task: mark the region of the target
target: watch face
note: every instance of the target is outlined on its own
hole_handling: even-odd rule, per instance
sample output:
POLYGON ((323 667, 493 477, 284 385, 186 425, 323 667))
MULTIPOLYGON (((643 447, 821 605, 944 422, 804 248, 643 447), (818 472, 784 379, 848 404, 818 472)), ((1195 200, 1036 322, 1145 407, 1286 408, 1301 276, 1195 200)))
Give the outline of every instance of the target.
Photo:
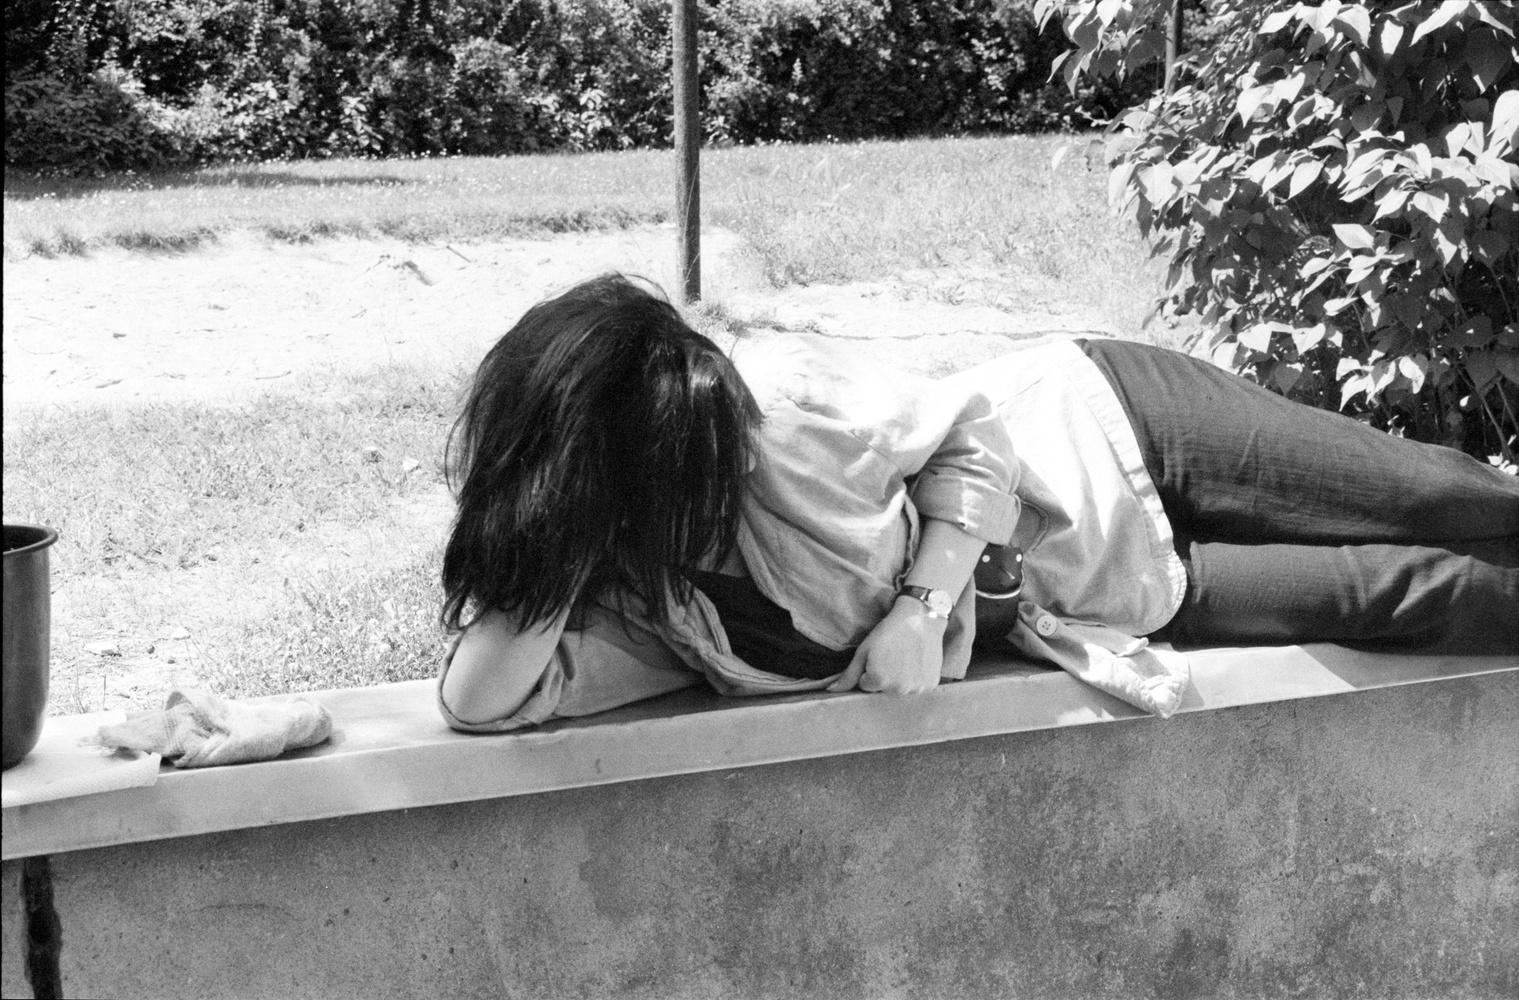
POLYGON ((926 605, 933 616, 943 618, 949 617, 954 603, 948 593, 942 590, 930 590, 924 599, 926 605))

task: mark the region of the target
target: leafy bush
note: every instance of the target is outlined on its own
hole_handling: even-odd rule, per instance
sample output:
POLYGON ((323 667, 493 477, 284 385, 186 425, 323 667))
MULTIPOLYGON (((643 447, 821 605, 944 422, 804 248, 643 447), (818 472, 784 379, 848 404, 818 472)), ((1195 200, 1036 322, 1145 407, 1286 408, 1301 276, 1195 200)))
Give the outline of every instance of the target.
POLYGON ((1033 17, 1033 0, 729 0, 706 9, 703 66, 706 128, 713 139, 738 143, 878 138, 1085 127, 1149 92, 1148 83, 1130 81, 1124 88, 1102 80, 1070 95, 1048 85, 1048 66, 1061 47, 1057 32, 1041 32, 1033 17))
MULTIPOLYGON (((532 150, 591 150, 661 147, 671 142, 670 0, 368 0, 360 4, 289 0, 18 0, 7 9, 8 105, 42 123, 7 144, 8 163, 47 166, 68 161, 67 146, 47 123, 64 114, 62 134, 88 140, 79 153, 87 170, 105 163, 148 167, 161 146, 181 158, 228 160, 364 155, 502 154, 532 150), (143 128, 144 158, 134 162, 124 141, 105 158, 82 132, 72 101, 97 89, 90 80, 109 62, 132 84, 122 94, 143 128), (65 102, 14 81, 55 78, 65 102), (27 112, 34 98, 47 106, 27 112)), ((1082 88, 1075 98, 1048 84, 1046 68, 1060 44, 1058 32, 1041 32, 1032 17, 1032 0, 709 0, 700 6, 703 116, 708 138, 725 143, 874 138, 1084 127, 1146 94, 1153 80, 1129 81, 1127 95, 1106 81, 1082 88)), ((106 119, 120 124, 126 116, 119 100, 106 119)))
POLYGON ((453 50, 453 66, 449 86, 454 110, 449 124, 449 146, 455 153, 480 155, 528 152, 538 147, 530 123, 534 111, 522 87, 519 57, 510 48, 496 41, 476 38, 468 40, 453 50))
MULTIPOLYGON (((1126 116, 1139 141, 1110 179, 1115 203, 1128 205, 1171 262, 1163 309, 1201 315, 1206 346, 1224 363, 1291 397, 1352 414, 1382 428, 1512 463, 1519 459, 1519 106, 1519 53, 1514 6, 1466 0, 1416 0, 1371 4, 1212 0, 1215 44, 1190 56, 1179 87, 1126 116)), ((1076 47, 1062 66, 1067 78, 1120 73, 1160 50, 1169 0, 1039 0, 1043 17, 1058 14, 1076 47)))
POLYGON ((108 68, 74 83, 49 74, 9 80, 5 90, 5 161, 7 166, 22 165, 54 172, 100 174, 109 171, 172 164, 186 159, 183 148, 166 127, 177 117, 170 109, 144 98, 131 79, 108 68))

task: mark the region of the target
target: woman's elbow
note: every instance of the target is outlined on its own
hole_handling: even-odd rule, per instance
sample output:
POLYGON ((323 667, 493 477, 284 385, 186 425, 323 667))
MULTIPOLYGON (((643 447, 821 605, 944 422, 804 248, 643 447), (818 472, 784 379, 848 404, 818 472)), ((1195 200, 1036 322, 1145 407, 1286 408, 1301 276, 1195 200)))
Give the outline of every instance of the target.
POLYGON ((445 667, 439 695, 450 725, 477 726, 503 721, 518 713, 533 695, 552 660, 563 628, 563 617, 544 628, 520 630, 513 619, 501 612, 491 612, 467 627, 445 667))

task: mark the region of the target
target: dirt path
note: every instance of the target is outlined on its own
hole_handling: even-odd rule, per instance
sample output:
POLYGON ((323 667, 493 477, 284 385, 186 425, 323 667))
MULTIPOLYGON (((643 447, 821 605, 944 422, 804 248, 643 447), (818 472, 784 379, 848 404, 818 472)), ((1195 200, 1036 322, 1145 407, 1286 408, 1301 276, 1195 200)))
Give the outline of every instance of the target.
MULTIPOLYGON (((295 246, 240 238, 189 253, 102 251, 83 257, 4 262, 4 399, 6 408, 44 404, 129 404, 151 400, 222 399, 388 361, 434 364, 473 361, 529 304, 588 275, 611 269, 643 274, 673 289, 674 231, 655 229, 452 246, 345 240, 295 246)), ((1011 284, 991 274, 927 272, 862 284, 770 289, 733 234, 710 229, 703 237, 704 297, 739 319, 844 337, 898 341, 893 360, 910 368, 929 369, 993 353, 1006 337, 1044 330, 1101 328, 1105 321, 1074 306, 1017 301, 1011 284)))

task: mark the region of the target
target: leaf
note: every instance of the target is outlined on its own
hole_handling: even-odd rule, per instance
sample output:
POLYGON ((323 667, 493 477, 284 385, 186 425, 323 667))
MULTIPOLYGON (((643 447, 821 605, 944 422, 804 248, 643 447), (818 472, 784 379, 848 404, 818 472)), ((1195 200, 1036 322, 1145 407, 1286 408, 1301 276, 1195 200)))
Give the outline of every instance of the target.
POLYGON ((1411 391, 1417 394, 1421 389, 1428 373, 1428 359, 1419 355, 1401 356, 1397 361, 1396 366, 1399 373, 1409 380, 1411 391))
POLYGON ((1357 256, 1353 260, 1346 276, 1347 283, 1351 285, 1357 285, 1376 270, 1380 266, 1380 262, 1377 258, 1364 256, 1357 256))
POLYGON ((1341 244, 1351 249, 1370 249, 1374 246, 1375 238, 1374 232, 1370 227, 1354 224, 1335 224, 1332 228, 1337 238, 1341 244))
POLYGON ((1513 25, 1502 21, 1497 18, 1484 6, 1479 6, 1477 10, 1479 19, 1496 30, 1513 38, 1515 33, 1513 25))
POLYGON ((1272 373, 1271 380, 1282 394, 1290 393, 1292 389, 1301 379, 1303 372, 1295 366, 1283 363, 1278 363, 1272 373))
POLYGON ((1313 184, 1319 177, 1324 167, 1319 161, 1308 161, 1298 165, 1293 172, 1288 191, 1288 198, 1291 199, 1296 197, 1313 184))
POLYGON ((1474 165, 1474 171, 1479 178, 1496 188, 1512 188, 1516 186, 1516 181, 1513 167, 1498 157, 1488 152, 1478 157, 1474 165))
POLYGON ((1144 168, 1137 174, 1147 199, 1153 204, 1158 206, 1167 201, 1173 192, 1173 170, 1169 163, 1161 161, 1144 168))
POLYGON ((1409 44, 1416 45, 1424 38, 1455 20, 1460 19, 1469 12, 1470 5, 1469 0, 1443 0, 1439 8, 1419 23, 1414 32, 1409 44))
POLYGON ((1460 227, 1453 233, 1450 227, 1442 224, 1433 231, 1432 236, 1435 248, 1443 263, 1448 267, 1457 262, 1461 255, 1461 244, 1459 238, 1460 227))
POLYGON ((1494 350, 1492 356, 1496 367, 1507 381, 1519 386, 1519 352, 1499 350, 1494 350))
POLYGON ((1506 90, 1498 96, 1494 105, 1493 114, 1488 133, 1488 145, 1491 152, 1498 156, 1504 155, 1519 145, 1519 90, 1506 90))
POLYGON ((1266 180, 1271 171, 1278 165, 1285 162, 1285 157, 1279 152, 1267 157, 1263 157, 1252 162, 1244 172, 1245 177, 1259 185, 1264 189, 1269 189, 1270 185, 1266 185, 1266 180))
POLYGON ((1494 352, 1482 350, 1475 350, 1467 353, 1464 359, 1466 372, 1478 394, 1485 392, 1488 387, 1498 377, 1498 372, 1494 352))
POLYGON ((1265 18, 1258 30, 1259 35, 1269 35, 1280 31, 1293 22, 1295 10, 1289 9, 1274 12, 1265 18))
MULTIPOLYGON (((1300 127, 1306 122, 1318 116, 1321 108, 1332 113, 1335 109, 1333 103, 1318 95, 1309 95, 1298 101, 1291 109, 1288 119, 1290 124, 1295 128, 1300 127)), ((1332 117, 1339 117, 1336 113, 1332 117)))
POLYGON ((1243 123, 1248 124, 1252 121, 1258 108, 1272 92, 1272 85, 1260 85, 1244 89, 1238 98, 1236 107, 1243 123))
POLYGON ((1382 316, 1386 291, 1386 279, 1383 272, 1379 271, 1370 274, 1357 285, 1360 298, 1366 305, 1368 315, 1374 325, 1380 325, 1382 321, 1382 316))
POLYGON ((1364 189, 1376 186, 1390 171, 1385 162, 1389 156, 1389 151, 1377 148, 1370 148, 1362 151, 1352 159, 1345 169, 1342 180, 1342 188, 1345 192, 1347 200, 1354 200, 1364 194, 1364 189), (1373 177, 1373 173, 1379 171, 1380 175, 1373 177))
POLYGON ((1267 173, 1262 185, 1263 191, 1269 191, 1273 189, 1284 179, 1290 176, 1296 168, 1293 162, 1284 158, 1275 164, 1267 173))
POLYGON ((1472 243, 1480 258, 1490 264, 1496 263, 1510 247, 1510 239, 1504 232, 1490 229, 1481 231, 1472 239, 1472 243))
POLYGON ((1373 221, 1396 214, 1401 211, 1412 193, 1410 189, 1404 188, 1394 188, 1382 196, 1378 201, 1373 221))
POLYGON ((1365 47, 1369 42, 1371 31, 1371 25, 1369 13, 1364 7, 1352 6, 1341 10, 1334 20, 1334 24, 1338 25, 1354 38, 1358 45, 1365 47))
POLYGON ((1327 333, 1327 328, 1323 323, 1319 323, 1303 329, 1294 330, 1291 335, 1295 347, 1300 355, 1311 349, 1320 345, 1323 341, 1327 333))
POLYGON ((1313 7, 1307 3, 1297 3, 1295 10, 1297 18, 1305 26, 1312 29, 1318 29, 1327 24, 1339 7, 1338 0, 1329 0, 1333 4, 1334 10, 1325 10, 1330 4, 1325 2, 1313 7))
POLYGON ((1371 380, 1368 374, 1355 374, 1344 381, 1341 387, 1341 410, 1347 409, 1356 396, 1364 392, 1368 392, 1371 380))
POLYGON ((1239 343, 1259 353, 1270 354, 1271 343, 1274 332, 1271 327, 1265 324, 1255 324, 1238 334, 1237 339, 1239 343))
POLYGON ((1493 335, 1491 318, 1485 316, 1476 316, 1443 341, 1446 345, 1466 349, 1485 347, 1491 342, 1493 335))
POLYGON ((1434 222, 1439 223, 1444 219, 1449 207, 1448 199, 1444 196, 1427 191, 1416 191, 1411 197, 1412 208, 1424 215, 1434 222))
POLYGON ((1385 103, 1375 100, 1368 100, 1355 109, 1351 114, 1351 123, 1356 132, 1367 132, 1380 121, 1386 108, 1385 103))
POLYGON ((1485 98, 1474 98, 1469 100, 1464 100, 1460 104, 1462 114, 1469 120, 1487 121, 1490 117, 1492 102, 1485 98))
POLYGON ((1506 69, 1513 65, 1515 58, 1512 45, 1505 44, 1494 31, 1479 29, 1469 32, 1465 46, 1465 62, 1479 91, 1485 91, 1494 85, 1506 69))
POLYGON ((1270 99, 1273 103, 1294 101, 1301 93, 1306 82, 1306 74, 1301 72, 1291 74, 1271 85, 1270 90, 1270 99))
POLYGON ((1458 122, 1446 130, 1444 137, 1448 157, 1457 157, 1470 148, 1475 155, 1481 153, 1480 145, 1486 137, 1479 123, 1472 122, 1458 122))
POLYGON ((1405 30, 1401 24, 1394 20, 1388 19, 1382 23, 1380 35, 1382 55, 1389 59, 1397 53, 1401 45, 1405 30))
POLYGON ((1407 152, 1413 159, 1417 168, 1418 176, 1429 177, 1433 174, 1433 154, 1426 143, 1411 143, 1408 148, 1407 152))
POLYGON ((1124 161, 1110 173, 1108 184, 1109 203, 1113 210, 1117 211, 1121 210, 1132 200, 1134 193, 1129 186, 1135 170, 1135 166, 1132 162, 1124 161))
POLYGON ((1334 263, 1332 259, 1323 257, 1315 257, 1306 262, 1300 269, 1300 276, 1305 279, 1311 278, 1315 275, 1331 267, 1334 263))

